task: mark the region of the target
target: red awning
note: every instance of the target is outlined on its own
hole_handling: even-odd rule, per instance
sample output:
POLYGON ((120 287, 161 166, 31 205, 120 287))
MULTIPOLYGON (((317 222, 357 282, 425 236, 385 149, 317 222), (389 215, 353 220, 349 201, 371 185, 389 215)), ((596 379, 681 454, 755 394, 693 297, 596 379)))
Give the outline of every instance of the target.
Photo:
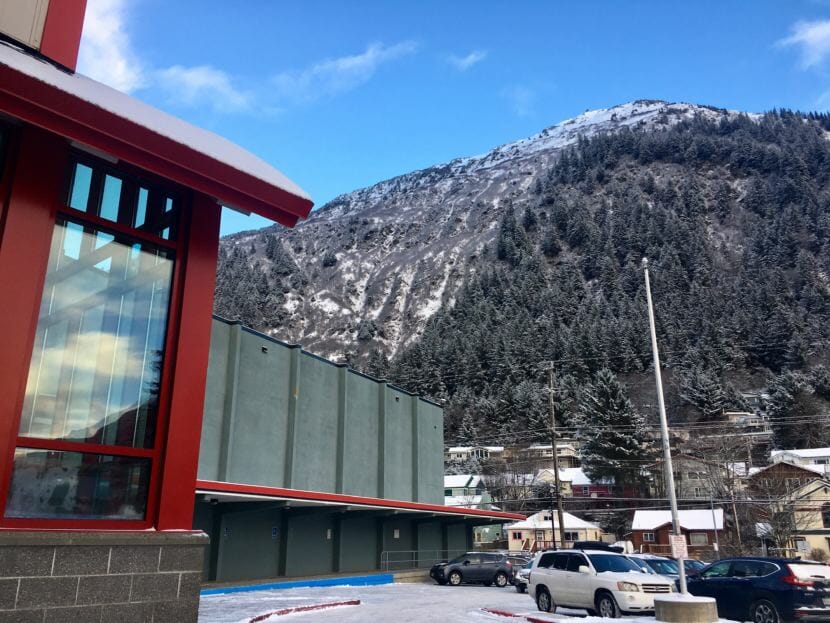
POLYGON ((217 135, 187 123, 127 95, 81 75, 68 73, 46 62, 7 44, 0 44, 0 112, 45 129, 213 197, 220 203, 243 211, 255 213, 288 226, 307 216, 313 205, 308 195, 298 186, 272 166, 235 144, 217 135))
POLYGON ((385 509, 428 514, 454 516, 469 519, 478 519, 494 521, 515 521, 525 519, 525 515, 507 512, 446 506, 413 502, 321 492, 204 480, 197 480, 195 493, 207 495, 216 494, 223 496, 235 496, 242 499, 284 500, 310 504, 348 506, 346 507, 385 509))

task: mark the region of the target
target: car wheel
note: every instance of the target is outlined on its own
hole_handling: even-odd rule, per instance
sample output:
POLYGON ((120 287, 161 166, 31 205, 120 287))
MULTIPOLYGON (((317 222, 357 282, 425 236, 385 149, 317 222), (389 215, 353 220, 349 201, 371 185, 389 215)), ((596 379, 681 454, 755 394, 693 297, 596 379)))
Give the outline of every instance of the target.
POLYGON ((455 586, 460 585, 462 581, 462 577, 460 572, 456 571, 452 571, 448 577, 448 581, 450 585, 455 586))
POLYGON ((620 615, 620 610, 613 596, 609 593, 601 593, 596 600, 596 610, 599 616, 605 618, 618 618, 620 615))
POLYGON ((494 581, 497 587, 502 588, 508 584, 508 580, 507 575, 503 572, 499 572, 494 576, 494 581))
POLYGON ((525 593, 527 589, 526 585, 521 583, 515 585, 517 593, 525 593))
POLYGON ((777 609, 771 601, 763 599, 753 603, 750 609, 750 620, 754 623, 779 623, 780 619, 777 609))
POLYGON ((545 612, 550 612, 554 610, 554 606, 553 601, 550 594, 546 588, 542 587, 542 588, 537 589, 536 602, 539 610, 545 612))

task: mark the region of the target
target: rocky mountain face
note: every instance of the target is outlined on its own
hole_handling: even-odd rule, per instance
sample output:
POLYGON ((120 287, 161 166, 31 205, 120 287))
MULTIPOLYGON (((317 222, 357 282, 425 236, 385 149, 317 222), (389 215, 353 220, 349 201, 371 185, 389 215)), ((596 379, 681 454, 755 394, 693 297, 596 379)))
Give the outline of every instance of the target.
POLYGON ((421 334, 428 320, 444 305, 452 305, 462 282, 481 267, 483 250, 496 239, 499 222, 508 209, 520 210, 533 201, 544 177, 564 149, 590 137, 627 130, 647 132, 663 129, 696 116, 712 120, 734 117, 737 113, 697 105, 641 100, 606 109, 590 111, 546 129, 534 136, 495 148, 486 154, 458 159, 404 175, 337 197, 291 231, 278 226, 231 236, 223 239, 215 313, 233 318, 286 341, 300 343, 308 350, 333 359, 362 360, 371 349, 379 349, 391 359, 421 334))

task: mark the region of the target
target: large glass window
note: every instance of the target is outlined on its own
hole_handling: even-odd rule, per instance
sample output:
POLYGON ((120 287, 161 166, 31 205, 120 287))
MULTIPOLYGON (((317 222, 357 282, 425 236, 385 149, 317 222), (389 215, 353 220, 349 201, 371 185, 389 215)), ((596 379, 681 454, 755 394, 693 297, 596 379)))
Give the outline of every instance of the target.
POLYGON ((23 404, 13 469, 5 510, 6 519, 74 519, 145 520, 152 470, 158 467, 156 433, 162 413, 160 398, 173 277, 175 240, 180 209, 174 194, 117 169, 83 157, 72 165, 65 208, 56 219, 23 404))
POLYGON ((145 514, 150 467, 150 461, 144 458, 113 456, 75 452, 66 452, 36 449, 18 448, 15 453, 14 469, 5 516, 12 518, 113 519, 142 520, 145 514))
POLYGON ((173 262, 168 251, 159 249, 68 220, 60 220, 56 225, 28 381, 19 434, 24 437, 70 440, 96 444, 151 448, 154 438, 164 339, 166 331, 173 262))

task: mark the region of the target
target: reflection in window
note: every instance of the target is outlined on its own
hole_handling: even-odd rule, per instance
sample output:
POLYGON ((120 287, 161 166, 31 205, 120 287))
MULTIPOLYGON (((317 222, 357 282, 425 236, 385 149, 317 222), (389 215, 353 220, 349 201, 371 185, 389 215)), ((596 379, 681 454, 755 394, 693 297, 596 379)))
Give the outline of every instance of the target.
POLYGON ((153 447, 163 348, 165 339, 173 261, 170 252, 71 222, 59 219, 55 228, 19 432, 21 436, 70 440, 98 444, 140 447, 153 447))
POLYGON ((13 471, 5 515, 10 518, 106 519, 139 520, 144 519, 150 468, 149 459, 22 448, 18 448, 15 453, 13 471))

